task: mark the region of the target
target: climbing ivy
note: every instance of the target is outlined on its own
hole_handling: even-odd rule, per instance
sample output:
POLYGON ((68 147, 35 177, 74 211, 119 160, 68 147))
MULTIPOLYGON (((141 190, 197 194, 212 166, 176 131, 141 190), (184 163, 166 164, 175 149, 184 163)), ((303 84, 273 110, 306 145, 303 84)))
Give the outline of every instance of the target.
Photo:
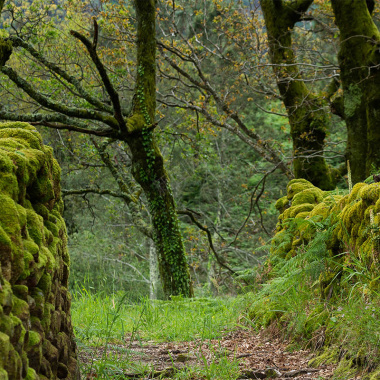
POLYGON ((148 189, 147 193, 149 208, 153 220, 154 232, 153 236, 159 256, 159 263, 161 276, 163 283, 164 290, 167 295, 192 295, 189 273, 183 241, 175 210, 175 203, 169 182, 164 168, 160 167, 159 152, 155 144, 152 126, 152 119, 148 112, 147 101, 143 84, 143 80, 145 73, 144 66, 140 64, 137 69, 137 81, 139 84, 136 90, 136 109, 144 117, 144 125, 141 131, 143 154, 145 159, 144 165, 140 166, 139 173, 142 184, 148 189))

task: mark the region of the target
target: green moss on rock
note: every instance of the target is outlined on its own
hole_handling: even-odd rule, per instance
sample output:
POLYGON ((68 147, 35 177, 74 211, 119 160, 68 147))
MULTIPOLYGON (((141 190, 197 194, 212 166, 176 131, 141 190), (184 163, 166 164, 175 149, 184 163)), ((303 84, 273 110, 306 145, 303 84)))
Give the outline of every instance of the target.
POLYGON ((28 209, 27 212, 27 226, 29 237, 39 246, 41 246, 43 239, 44 226, 43 222, 43 218, 32 210, 28 209))
POLYGON ((0 123, 0 285, 0 378, 21 379, 66 378, 70 380, 77 376, 75 347, 70 319, 65 316, 70 314, 70 300, 67 294, 68 271, 66 267, 69 261, 67 250, 66 228, 62 216, 63 204, 60 192, 60 169, 52 154, 52 149, 44 146, 41 137, 35 128, 25 123, 0 123), (64 298, 66 302, 55 302, 64 298), (51 327, 53 315, 55 324, 51 327), (57 359, 52 361, 54 355, 57 359))
POLYGON ((286 197, 288 196, 285 196, 277 200, 277 202, 275 204, 275 208, 281 213, 283 213, 287 207, 290 203, 288 198, 286 197))
MULTIPOLYGON (((281 213, 278 219, 277 232, 271 243, 271 255, 268 264, 277 262, 277 257, 289 259, 298 254, 300 247, 307 244, 314 238, 317 231, 314 224, 329 220, 330 226, 335 226, 330 240, 327 244, 330 256, 339 256, 344 263, 348 248, 350 254, 356 255, 362 264, 369 268, 377 268, 380 255, 380 233, 379 228, 380 214, 380 183, 375 183, 368 185, 364 183, 356 183, 351 192, 344 195, 338 195, 320 190, 304 179, 297 179, 289 182, 286 197, 280 198, 277 204, 281 213), (288 202, 286 208, 282 205, 286 203, 285 198, 288 202)), ((322 298, 328 297, 331 287, 329 282, 324 276, 320 281, 320 294, 322 298)), ((368 284, 369 289, 378 289, 378 286, 368 284)), ((377 269, 374 278, 378 276, 377 269)), ((334 271, 333 276, 337 276, 334 271)))
POLYGON ((7 371, 4 370, 6 369, 0 368, 0 380, 9 380, 8 374, 7 371))
POLYGON ((28 291, 28 287, 24 285, 14 285, 12 288, 13 294, 17 297, 22 300, 27 301, 28 291))
POLYGON ((36 372, 33 368, 29 367, 27 371, 27 376, 26 374, 25 380, 38 380, 39 378, 36 372))
POLYGON ((307 212, 307 216, 312 209, 313 211, 314 205, 304 202, 306 203, 295 205, 289 208, 289 216, 290 218, 294 218, 298 216, 300 213, 307 212))
POLYGON ((44 294, 46 295, 50 293, 50 291, 52 283, 51 275, 48 273, 44 273, 41 278, 37 285, 39 289, 41 289, 44 294))
POLYGON ((301 191, 294 195, 293 199, 292 200, 292 206, 301 205, 307 203, 312 204, 316 204, 322 201, 324 195, 323 191, 315 187, 313 187, 301 191))
POLYGON ((12 314, 17 317, 24 321, 24 320, 27 321, 29 317, 29 306, 27 302, 19 298, 14 295, 13 298, 13 303, 12 314))
POLYGON ((295 195, 302 191, 310 188, 314 188, 314 186, 308 181, 304 179, 293 179, 288 183, 287 188, 287 197, 288 199, 292 199, 295 195))
POLYGON ((6 361, 8 357, 11 345, 10 344, 10 340, 8 335, 3 333, 0 330, 0 368, 4 368, 6 361))

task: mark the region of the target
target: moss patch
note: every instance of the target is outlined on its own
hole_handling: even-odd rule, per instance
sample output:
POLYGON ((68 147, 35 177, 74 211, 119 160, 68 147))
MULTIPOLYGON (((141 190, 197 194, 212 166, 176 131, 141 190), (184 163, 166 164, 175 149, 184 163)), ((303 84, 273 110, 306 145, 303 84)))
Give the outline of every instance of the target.
POLYGON ((75 347, 70 319, 65 316, 70 314, 70 302, 67 298, 67 267, 69 260, 66 244, 67 240, 65 224, 61 214, 63 207, 60 191, 60 169, 52 154, 52 149, 44 146, 41 137, 35 128, 25 123, 0 123, 0 285, 0 377, 15 379, 39 379, 48 374, 52 378, 63 377, 71 379, 76 376, 76 370, 72 363, 76 363, 75 347), (51 352, 56 352, 61 359, 60 367, 50 361, 51 352), (50 347, 49 351, 44 352, 43 347, 50 347), (52 325, 52 319, 59 322, 52 325), (58 284, 52 288, 52 283, 58 284))

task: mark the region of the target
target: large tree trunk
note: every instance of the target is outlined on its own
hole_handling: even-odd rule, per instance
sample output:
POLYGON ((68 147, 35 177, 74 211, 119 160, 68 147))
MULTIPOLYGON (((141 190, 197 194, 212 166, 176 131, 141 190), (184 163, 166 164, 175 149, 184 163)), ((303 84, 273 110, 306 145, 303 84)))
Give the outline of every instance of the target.
POLYGON ((380 54, 379 50, 380 38, 379 32, 371 17, 373 2, 362 0, 331 0, 337 26, 339 27, 341 44, 338 58, 341 71, 341 79, 343 87, 344 109, 344 116, 346 121, 348 134, 347 143, 347 156, 350 162, 353 183, 363 180, 370 174, 371 170, 380 168, 380 156, 379 152, 380 142, 380 71, 379 67, 380 61, 380 54))
POLYGON ((270 58, 274 68, 278 87, 288 114, 293 144, 294 166, 294 174, 296 178, 304 178, 321 188, 327 190, 335 188, 336 175, 327 164, 323 156, 326 134, 330 125, 328 114, 328 104, 322 97, 312 94, 306 85, 301 79, 296 63, 294 52, 292 48, 292 29, 314 0, 285 1, 281 0, 260 0, 265 20, 270 50, 270 58))
MULTIPOLYGON (((0 38, 0 67, 2 67, 6 62, 9 58, 11 54, 12 50, 12 46, 10 42, 8 41, 4 41, 4 39, 0 38)), ((5 1, 6 0, 0 0, 0 14, 4 5, 5 1)))
POLYGON ((188 297, 193 295, 189 269, 177 215, 174 199, 171 190, 168 176, 164 166, 164 161, 155 139, 153 129, 156 105, 156 52, 155 29, 155 0, 135 0, 138 25, 137 42, 137 62, 136 99, 129 127, 132 126, 125 140, 129 145, 132 155, 132 173, 137 182, 141 185, 148 200, 154 232, 154 239, 158 257, 160 273, 164 291, 167 297, 171 295, 182 295, 188 297))
POLYGON ((153 226, 153 236, 156 247, 158 257, 160 273, 164 291, 166 296, 182 294, 187 297, 192 296, 192 287, 190 281, 190 276, 184 247, 178 221, 175 204, 171 190, 168 176, 164 168, 163 162, 163 158, 157 146, 153 133, 145 128, 133 138, 129 138, 128 143, 131 149, 133 162, 132 173, 137 182, 141 185, 147 197, 153 226))

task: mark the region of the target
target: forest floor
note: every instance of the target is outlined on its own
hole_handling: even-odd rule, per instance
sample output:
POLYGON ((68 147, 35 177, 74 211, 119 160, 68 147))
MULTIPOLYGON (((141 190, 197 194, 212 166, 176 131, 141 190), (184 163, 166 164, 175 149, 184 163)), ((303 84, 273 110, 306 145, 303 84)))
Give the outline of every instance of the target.
MULTIPOLYGON (((117 363, 118 370, 109 378, 130 379, 232 379, 305 379, 314 380, 331 379, 334 365, 323 365, 318 368, 308 368, 308 362, 313 355, 311 352, 303 350, 289 352, 289 342, 263 333, 258 333, 252 330, 238 329, 228 332, 218 339, 196 340, 181 342, 160 342, 139 340, 133 340, 133 335, 127 334, 125 344, 117 343, 95 347, 80 346, 79 355, 84 374, 86 379, 94 379, 99 377, 97 371, 100 362, 112 369, 113 363, 117 363), (120 371, 123 362, 129 362, 128 371, 120 371), (135 370, 131 370, 130 363, 134 363, 135 370)), ((101 373, 105 373, 104 367, 101 373)))

